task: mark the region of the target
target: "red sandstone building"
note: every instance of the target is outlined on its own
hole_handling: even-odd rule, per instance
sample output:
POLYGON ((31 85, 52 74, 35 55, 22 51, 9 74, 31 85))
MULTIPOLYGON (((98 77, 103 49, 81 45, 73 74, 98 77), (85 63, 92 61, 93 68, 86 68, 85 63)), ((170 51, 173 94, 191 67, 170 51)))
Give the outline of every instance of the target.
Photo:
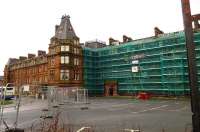
POLYGON ((3 84, 3 76, 0 76, 0 86, 4 85, 3 84))
POLYGON ((70 16, 63 16, 60 25, 55 25, 55 34, 50 41, 48 53, 44 51, 39 50, 37 56, 34 54, 28 54, 28 57, 20 56, 18 59, 14 58, 10 58, 4 69, 4 85, 7 83, 12 83, 18 87, 25 85, 36 86, 48 86, 71 87, 81 87, 83 83, 83 62, 82 49, 79 43, 79 39, 76 35, 70 21, 70 16))

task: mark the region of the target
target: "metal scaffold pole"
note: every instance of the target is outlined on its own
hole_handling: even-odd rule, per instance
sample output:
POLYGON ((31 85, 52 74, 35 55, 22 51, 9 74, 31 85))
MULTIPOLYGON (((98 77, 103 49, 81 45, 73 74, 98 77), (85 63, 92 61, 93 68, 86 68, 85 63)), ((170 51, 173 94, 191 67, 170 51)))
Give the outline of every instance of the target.
POLYGON ((199 96, 198 83, 197 70, 196 63, 195 58, 196 60, 195 49, 195 45, 193 41, 193 36, 192 19, 190 7, 190 1, 188 0, 181 0, 182 4, 182 9, 184 25, 185 34, 186 40, 186 44, 188 61, 189 79, 189 84, 191 91, 191 105, 193 116, 192 114, 193 132, 200 132, 200 103, 199 96))

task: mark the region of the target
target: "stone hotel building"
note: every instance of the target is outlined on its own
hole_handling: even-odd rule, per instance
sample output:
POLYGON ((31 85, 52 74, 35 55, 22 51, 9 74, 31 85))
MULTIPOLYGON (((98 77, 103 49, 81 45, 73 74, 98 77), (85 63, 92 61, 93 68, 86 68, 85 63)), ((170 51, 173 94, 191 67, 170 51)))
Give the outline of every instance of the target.
POLYGON ((25 85, 34 86, 46 86, 51 85, 49 86, 70 87, 81 87, 83 83, 83 62, 82 49, 79 43, 79 37, 77 37, 72 26, 70 21, 70 17, 66 15, 62 17, 60 25, 55 25, 55 35, 51 38, 47 54, 45 51, 39 50, 37 55, 29 53, 27 57, 21 56, 18 58, 10 58, 5 66, 4 71, 4 84, 8 83, 12 83, 17 87, 25 85))

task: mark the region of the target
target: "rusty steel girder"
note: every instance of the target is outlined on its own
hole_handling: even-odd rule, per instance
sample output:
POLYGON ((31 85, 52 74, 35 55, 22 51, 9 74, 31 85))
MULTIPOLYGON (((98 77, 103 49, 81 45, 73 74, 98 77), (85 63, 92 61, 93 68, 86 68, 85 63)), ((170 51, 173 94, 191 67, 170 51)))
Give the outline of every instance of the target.
POLYGON ((195 45, 193 39, 194 39, 193 32, 192 23, 193 19, 197 19, 199 16, 200 15, 192 16, 191 17, 190 2, 189 0, 181 0, 182 4, 182 11, 183 15, 184 27, 186 41, 187 55, 188 61, 189 79, 189 83, 191 91, 191 102, 192 116, 193 132, 200 132, 200 102, 199 98, 198 81, 197 71, 196 62, 195 45))

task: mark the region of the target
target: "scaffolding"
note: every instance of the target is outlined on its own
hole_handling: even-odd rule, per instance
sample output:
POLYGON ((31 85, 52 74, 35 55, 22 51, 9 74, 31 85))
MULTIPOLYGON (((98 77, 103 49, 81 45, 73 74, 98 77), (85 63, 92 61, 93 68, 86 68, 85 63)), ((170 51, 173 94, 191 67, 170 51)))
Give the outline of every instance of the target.
MULTIPOLYGON (((178 32, 165 34, 155 37, 148 38, 132 41, 121 45, 115 46, 108 46, 103 48, 95 49, 85 48, 83 49, 84 57, 84 75, 85 85, 84 87, 88 89, 89 94, 104 94, 104 85, 105 81, 114 80, 118 82, 118 94, 127 94, 125 93, 134 94, 143 91, 148 92, 153 94, 176 95, 187 95, 190 91, 188 83, 187 57, 185 43, 185 36, 183 31, 178 32), (139 56, 143 54, 143 58, 137 58, 138 64, 132 64, 133 56, 139 56), (138 66, 138 72, 132 72, 132 67, 136 65, 138 66)), ((200 76, 200 31, 196 31, 194 35, 196 48, 196 57, 198 69, 198 76, 200 76)), ((200 85, 200 79, 199 82, 200 85)))

